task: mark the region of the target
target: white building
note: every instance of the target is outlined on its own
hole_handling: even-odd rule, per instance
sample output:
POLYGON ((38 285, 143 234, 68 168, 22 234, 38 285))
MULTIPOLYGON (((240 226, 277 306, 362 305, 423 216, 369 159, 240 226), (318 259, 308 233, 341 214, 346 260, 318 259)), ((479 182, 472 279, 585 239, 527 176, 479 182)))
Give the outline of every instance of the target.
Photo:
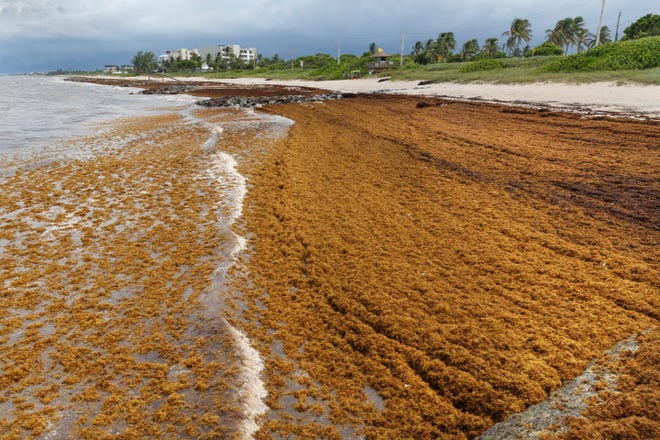
POLYGON ((245 63, 249 63, 254 61, 255 60, 256 60, 257 53, 256 52, 256 48, 252 47, 254 48, 241 48, 240 51, 240 56, 239 56, 245 63))
POLYGON ((188 50, 184 48, 180 48, 182 49, 169 50, 164 53, 158 57, 158 64, 161 65, 167 61, 171 61, 179 59, 184 60, 188 60, 192 59, 193 54, 201 55, 197 49, 188 50))
POLYGON ((256 48, 241 48, 240 45, 215 45, 217 46, 203 47, 199 48, 198 51, 202 59, 206 59, 207 55, 210 55, 214 60, 219 53, 223 60, 229 60, 232 55, 234 59, 240 59, 246 63, 252 63, 256 58, 256 48))

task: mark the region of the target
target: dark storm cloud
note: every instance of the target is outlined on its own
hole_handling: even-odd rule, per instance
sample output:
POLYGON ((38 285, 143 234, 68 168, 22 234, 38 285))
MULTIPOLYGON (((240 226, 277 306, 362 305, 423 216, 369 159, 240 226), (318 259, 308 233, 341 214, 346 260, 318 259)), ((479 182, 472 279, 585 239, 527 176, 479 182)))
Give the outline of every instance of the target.
MULTIPOLYGON (((110 2, 95 2, 75 0, 0 0, 0 72, 100 67, 104 64, 127 64, 137 50, 150 50, 158 54, 164 50, 182 47, 190 48, 223 43, 257 47, 258 51, 268 56, 278 52, 283 57, 321 52, 336 54, 339 40, 343 53, 363 53, 372 40, 389 52, 400 52, 401 34, 405 33, 405 51, 409 52, 415 41, 438 37, 439 32, 453 31, 459 43, 476 37, 480 42, 489 37, 499 37, 515 17, 529 18, 533 28, 533 43, 541 43, 545 31, 561 18, 580 15, 584 17, 590 30, 595 31, 602 0, 559 0, 549 3, 541 3, 535 0, 466 0, 459 2, 444 0, 393 1, 389 0, 281 0, 277 1, 255 0, 191 0, 187 1, 117 0, 110 2)), ((649 0, 608 0, 604 24, 614 28, 618 11, 623 10, 623 24, 651 11, 649 0)))

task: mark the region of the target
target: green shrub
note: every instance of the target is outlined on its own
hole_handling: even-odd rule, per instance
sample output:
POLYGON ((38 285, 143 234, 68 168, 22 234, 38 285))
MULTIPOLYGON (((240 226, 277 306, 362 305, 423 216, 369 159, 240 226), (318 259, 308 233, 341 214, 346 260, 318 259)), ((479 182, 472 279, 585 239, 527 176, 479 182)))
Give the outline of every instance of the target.
POLYGON ((461 67, 459 71, 462 73, 474 72, 479 71, 486 71, 500 69, 504 68, 503 62, 497 59, 483 59, 467 64, 461 67))
POLYGON ((544 70, 552 72, 573 71, 627 70, 636 69, 646 69, 660 66, 660 37, 649 37, 640 39, 606 44, 596 47, 585 52, 564 57, 545 66, 544 70))
POLYGON ((547 42, 545 42, 540 45, 536 47, 536 51, 534 51, 534 56, 546 56, 563 55, 563 50, 560 46, 547 42))

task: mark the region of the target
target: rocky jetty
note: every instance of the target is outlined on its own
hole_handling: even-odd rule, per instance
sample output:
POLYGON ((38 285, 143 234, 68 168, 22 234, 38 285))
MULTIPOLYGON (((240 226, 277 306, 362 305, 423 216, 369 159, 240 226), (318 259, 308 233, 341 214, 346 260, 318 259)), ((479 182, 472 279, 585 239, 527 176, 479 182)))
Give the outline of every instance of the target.
POLYGON ((197 105, 208 107, 221 107, 226 108, 230 107, 251 108, 260 107, 266 105, 311 102, 315 102, 342 99, 343 95, 339 94, 330 93, 328 94, 320 94, 308 96, 300 95, 291 95, 278 97, 268 96, 225 96, 197 101, 197 105))
POLYGON ((186 93, 197 89, 197 86, 186 84, 175 84, 161 87, 147 88, 139 93, 147 95, 158 94, 175 94, 186 93))

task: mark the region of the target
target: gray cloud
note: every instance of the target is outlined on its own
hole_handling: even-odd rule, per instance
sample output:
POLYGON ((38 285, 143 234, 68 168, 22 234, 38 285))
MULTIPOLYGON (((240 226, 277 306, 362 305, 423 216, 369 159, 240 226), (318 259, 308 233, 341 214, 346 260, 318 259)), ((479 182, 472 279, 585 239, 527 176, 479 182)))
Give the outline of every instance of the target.
MULTIPOLYGON (((533 43, 541 43, 545 30, 563 17, 583 15, 592 33, 596 29, 601 0, 557 0, 551 3, 541 3, 535 0, 465 0, 461 2, 450 0, 421 0, 413 1, 391 0, 224 0, 159 1, 155 0, 117 0, 102 2, 75 0, 0 0, 0 72, 78 67, 85 68, 99 67, 106 63, 128 63, 137 50, 151 50, 158 53, 166 49, 182 47, 190 48, 221 43, 232 43, 257 47, 260 52, 269 56, 277 52, 282 56, 323 52, 334 54, 337 49, 337 40, 341 38, 342 52, 362 53, 373 40, 389 52, 399 52, 402 31, 406 33, 406 53, 415 41, 438 37, 438 32, 453 31, 459 43, 475 37, 480 41, 492 36, 499 37, 507 28, 512 19, 518 17, 528 18, 533 26, 533 43)), ((608 0, 604 24, 614 28, 618 11, 623 10, 624 24, 652 11, 649 0, 608 0)))

